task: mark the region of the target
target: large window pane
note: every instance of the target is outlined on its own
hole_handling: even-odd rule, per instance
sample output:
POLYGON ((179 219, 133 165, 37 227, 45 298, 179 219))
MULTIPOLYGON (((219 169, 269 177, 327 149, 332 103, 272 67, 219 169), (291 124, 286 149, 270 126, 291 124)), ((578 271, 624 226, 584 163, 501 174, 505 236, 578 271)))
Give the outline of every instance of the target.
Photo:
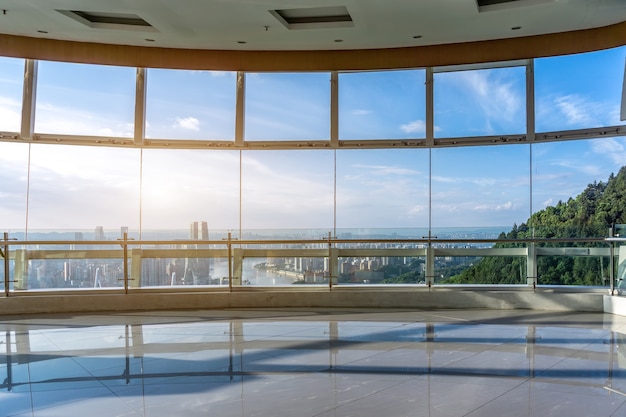
POLYGON ((30 231, 44 229, 60 230, 75 229, 85 229, 92 231, 97 227, 120 231, 120 227, 126 227, 137 230, 139 226, 139 150, 99 147, 48 145, 32 145, 28 226, 30 231))
MULTIPOLYGON (((227 252, 225 246, 206 244, 181 242, 174 245, 159 245, 158 250, 152 247, 147 249, 145 244, 142 252, 143 258, 136 261, 141 263, 141 274, 131 283, 133 287, 153 287, 164 286, 168 287, 185 286, 228 286, 228 269, 229 263, 228 258, 215 256, 227 252)), ((185 240, 190 238, 186 235, 185 240)))
MULTIPOLYGON (((599 139, 539 144, 533 146, 533 214, 530 223, 534 236, 549 238, 571 238, 606 237, 612 224, 622 222, 624 188, 626 157, 626 138, 605 138, 599 139)), ((561 250, 557 253, 540 253, 537 263, 539 284, 590 285, 608 285, 609 269, 608 249, 604 243, 574 242, 568 243, 541 244, 541 250, 561 250), (599 252, 603 247, 606 252, 599 252)))
POLYGON ((434 109, 435 137, 462 137, 519 134, 526 133, 525 88, 526 82, 525 67, 500 68, 434 73, 434 109))
POLYGON ((28 166, 28 152, 29 146, 25 144, 5 143, 0 142, 0 190, 0 228, 0 232, 10 232, 11 235, 16 232, 24 232, 26 224, 26 213, 28 166))
MULTIPOLYGON (((548 209, 552 210, 557 207, 565 208, 564 204, 569 204, 569 199, 575 199, 584 192, 593 195, 598 193, 593 190, 601 191, 602 187, 598 188, 599 183, 606 183, 612 175, 617 175, 622 167, 626 166, 626 137, 608 138, 537 144, 533 145, 533 213, 548 209)), ((608 225, 606 230, 601 230, 602 236, 608 232, 608 225)), ((618 199, 615 203, 622 201, 618 199)))
POLYGON ((421 138, 425 137, 425 70, 343 73, 339 75, 339 139, 394 139, 421 138))
POLYGON ((20 59, 0 57, 0 131, 20 132, 20 127, 24 70, 24 60, 20 59))
POLYGON ((241 281, 243 285, 262 286, 282 286, 301 285, 305 284, 310 285, 328 285, 329 276, 328 263, 328 258, 324 257, 265 257, 261 258, 244 258, 242 266, 242 274, 241 281))
MULTIPOLYGON (((384 239, 421 238, 428 234, 428 193, 429 157, 428 150, 400 149, 394 150, 346 150, 337 152, 337 237, 347 239, 384 239)), ((338 266, 337 285, 368 284, 416 284, 424 282, 424 261, 416 252, 399 255, 395 250, 419 250, 423 244, 401 242, 373 243, 360 242, 355 244, 343 243, 338 244, 339 249, 373 249, 379 251, 340 258, 338 266)))
POLYGON ((135 68, 40 61, 38 68, 37 99, 36 107, 35 132, 40 133, 76 135, 132 137, 134 133, 135 68))
POLYGON ((245 136, 246 140, 321 140, 330 138, 330 73, 248 73, 246 75, 245 136))
POLYGON ((146 235, 147 231, 164 231, 157 237, 164 239, 180 238, 189 239, 192 223, 199 222, 200 234, 203 228, 202 222, 206 222, 209 239, 219 238, 215 230, 220 230, 220 238, 225 229, 237 229, 239 224, 239 151, 165 150, 160 149, 143 150, 142 175, 142 226, 144 238, 155 238, 153 234, 146 235))
MULTIPOLYGON (((368 229, 411 229, 428 227, 428 179, 429 171, 427 150, 343 150, 337 152, 337 228, 343 232, 365 237, 380 234, 368 229), (366 227, 369 231, 359 230, 366 227), (358 228, 352 231, 344 229, 358 228)), ((388 230, 379 232, 389 236, 400 231, 388 230)), ((408 236, 402 232, 400 236, 408 236)))
POLYGON ((219 71, 196 71, 150 69, 147 71, 146 134, 147 138, 210 140, 234 140, 235 119, 236 73, 219 71))
MULTIPOLYGON (((380 284, 425 284, 425 257, 415 256, 382 256, 357 256, 353 257, 339 258, 338 265, 338 274, 337 285, 348 285, 365 284, 369 285, 380 284)), ((414 244, 400 244, 394 246, 405 248, 418 245, 414 244)))
POLYGON ((524 230, 530 214, 530 145, 502 145, 496 146, 432 149, 432 235, 440 239, 468 239, 457 243, 433 243, 436 249, 474 249, 484 251, 469 255, 463 252, 455 254, 436 255, 433 267, 435 284, 526 284, 525 244, 494 244, 490 242, 472 242, 476 239, 496 239, 504 233, 507 238, 516 239, 518 229, 524 230), (510 253, 496 252, 505 247, 517 252, 510 253), (493 246, 495 251, 483 252, 493 246))
POLYGON ((624 124, 620 119, 620 105, 626 55, 626 47, 581 54, 535 59, 536 130, 540 132, 576 129, 624 124))
POLYGON ((510 229, 515 224, 527 221, 530 213, 529 200, 530 192, 529 161, 529 145, 504 145, 494 146, 432 149, 432 228, 454 228, 473 227, 510 229))
POLYGON ((333 151, 244 151, 242 170, 242 226, 243 230, 256 229, 322 229, 330 232, 333 222, 333 151))

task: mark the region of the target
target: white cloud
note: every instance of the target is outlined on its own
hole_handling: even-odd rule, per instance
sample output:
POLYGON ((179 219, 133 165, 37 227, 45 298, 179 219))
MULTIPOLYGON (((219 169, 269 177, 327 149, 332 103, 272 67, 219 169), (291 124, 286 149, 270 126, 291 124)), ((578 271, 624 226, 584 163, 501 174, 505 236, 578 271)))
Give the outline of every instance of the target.
POLYGON ((510 210, 514 208, 513 203, 510 201, 505 202, 507 203, 496 205, 495 210, 497 211, 501 211, 510 210))
POLYGON ((581 128, 616 125, 620 124, 619 117, 619 106, 609 102, 596 101, 589 97, 578 94, 567 94, 563 95, 555 95, 543 97, 539 97, 536 106, 536 118, 538 125, 537 130, 544 131, 561 130, 565 128, 581 128))
POLYGON ((567 125, 591 125, 590 105, 591 103, 579 96, 574 94, 564 96, 556 97, 554 101, 561 114, 565 116, 567 125))
POLYGON ((545 208, 546 207, 553 205, 553 200, 554 199, 550 198, 549 199, 543 202, 542 204, 545 208))
POLYGON ((18 101, 8 98, 4 97, 0 97, 0 130, 12 131, 20 129, 20 124, 21 116, 20 111, 21 105, 18 101))
POLYGON ((455 178, 432 175, 432 179, 434 182, 447 183, 456 183, 458 180, 455 178))
POLYGON ((42 133, 77 135, 99 135, 108 136, 133 137, 133 124, 125 121, 115 120, 107 117, 106 115, 76 108, 58 106, 47 103, 40 103, 37 107, 36 123, 35 130, 42 133))
POLYGON ((98 134, 102 136, 113 136, 114 134, 113 130, 109 128, 103 128, 98 131, 98 134))
POLYGON ((367 170, 372 175, 416 175, 420 172, 412 169, 386 165, 368 165, 356 164, 352 166, 355 168, 367 170))
POLYGON ((420 120, 416 120, 411 122, 410 123, 401 125, 401 128, 404 132, 409 133, 417 133, 421 134, 425 133, 426 127, 426 125, 424 121, 420 120))
POLYGON ((372 113, 370 110, 360 109, 356 109, 351 112, 352 115, 361 116, 368 115, 372 113))
POLYGON ((513 202, 509 201, 506 202, 501 204, 483 204, 475 205, 472 210, 479 211, 509 211, 514 209, 515 208, 513 202))
POLYGON ((605 138, 601 139, 592 141, 592 148, 593 152, 600 155, 607 156, 611 161, 617 165, 622 166, 626 165, 626 147, 624 141, 616 138, 605 138))
POLYGON ((608 102, 594 101, 593 99, 577 94, 561 95, 554 97, 547 103, 540 103, 540 117, 543 119, 554 117, 552 109, 558 109, 557 115, 562 116, 566 125, 570 127, 589 127, 606 126, 620 124, 619 119, 619 108, 613 104, 608 102))
POLYGON ((513 83, 504 81, 493 75, 498 73, 494 70, 483 71, 468 71, 460 73, 461 79, 470 90, 487 116, 489 120, 497 120, 514 121, 520 118, 520 113, 523 101, 521 96, 515 91, 513 83))
POLYGON ((425 213, 428 211, 428 206, 426 205, 416 205, 412 207, 409 212, 410 215, 414 215, 418 214, 425 213))
POLYGON ((333 190, 331 169, 331 158, 326 159, 325 165, 317 158, 306 158, 298 159, 298 170, 293 170, 286 158, 290 158, 290 154, 263 154, 252 153, 244 155, 242 162, 243 180, 242 197, 243 201, 242 209, 244 228, 326 227, 332 223, 333 203, 333 190))
POLYGON ((459 211, 462 211, 458 204, 449 204, 443 203, 441 204, 433 204, 433 211, 439 211, 451 213, 455 213, 459 211))
POLYGON ((494 178, 484 177, 453 177, 433 176, 432 180, 436 182, 450 184, 459 184, 468 183, 483 187, 491 187, 497 184, 498 180, 494 178))
POLYGON ((211 76, 215 78, 221 77, 225 77, 230 75, 234 73, 226 71, 225 71, 208 71, 211 76))
POLYGON ((181 118, 177 117, 176 120, 174 127, 178 127, 184 129, 196 131, 200 131, 199 124, 200 126, 200 122, 197 118, 191 117, 181 118))
POLYGON ((564 159, 562 160, 558 160, 552 163, 553 167, 554 166, 562 167, 574 171, 581 172, 589 176, 597 176, 603 171, 601 166, 597 164, 582 164, 577 161, 569 159, 564 159))

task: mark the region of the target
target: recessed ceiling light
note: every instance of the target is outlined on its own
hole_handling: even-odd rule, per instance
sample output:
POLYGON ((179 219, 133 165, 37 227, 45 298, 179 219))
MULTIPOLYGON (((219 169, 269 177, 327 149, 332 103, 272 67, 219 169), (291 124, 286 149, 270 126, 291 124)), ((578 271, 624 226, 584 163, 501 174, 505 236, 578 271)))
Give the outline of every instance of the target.
POLYGON ((335 39, 334 42, 337 43, 343 42, 343 40, 341 39, 335 39))
POLYGON ((244 41, 237 41, 238 44, 245 44, 248 42, 244 41))
POLYGON ((552 3, 559 1, 560 0, 477 0, 476 3, 478 7, 478 12, 487 12, 503 10, 508 10, 516 8, 522 8, 541 4, 552 3))
POLYGON ((422 35, 417 35, 413 36, 414 39, 418 39, 422 38, 422 35))
POLYGON ((310 29, 354 27, 353 20, 345 6, 331 6, 329 7, 318 7, 286 9, 268 10, 272 15, 288 29, 310 29))
POLYGON ((136 14, 126 13, 99 12, 75 10, 61 10, 57 9, 58 12, 74 20, 91 28, 100 29, 125 30, 142 31, 157 32, 157 30, 148 22, 136 14))
POLYGON ((516 27, 512 27, 511 30, 520 30, 521 28, 521 26, 514 26, 516 27))

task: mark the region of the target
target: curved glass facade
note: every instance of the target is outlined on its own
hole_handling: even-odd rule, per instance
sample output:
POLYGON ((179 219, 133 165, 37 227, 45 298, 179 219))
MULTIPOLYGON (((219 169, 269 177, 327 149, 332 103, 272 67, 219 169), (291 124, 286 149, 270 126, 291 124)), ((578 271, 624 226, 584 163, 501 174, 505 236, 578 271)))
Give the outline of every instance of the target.
POLYGON ((590 183, 606 180, 626 163, 619 111, 626 47, 597 52, 467 68, 435 68, 432 75, 433 103, 427 101, 427 70, 340 73, 333 84, 333 73, 253 73, 238 75, 233 72, 147 70, 143 79, 135 77, 133 68, 47 62, 37 62, 33 112, 21 112, 24 60, 4 58, 0 61, 2 143, 3 176, 0 192, 14 203, 3 206, 0 228, 6 230, 118 228, 125 225, 131 229, 184 229, 193 221, 207 221, 211 229, 223 230, 312 228, 327 231, 348 228, 509 227, 526 221, 533 212, 577 195, 590 183), (145 91, 144 114, 135 110, 136 78, 145 91), (145 124, 144 137, 136 137, 136 124, 145 124), (618 127, 600 134, 596 128, 618 127), (527 96, 529 84, 534 92, 534 100, 527 96), (434 114, 431 127, 426 113, 434 114), (31 123, 33 132, 21 131, 31 123), (31 141, 18 138, 31 135, 31 141))
POLYGON ((478 66, 370 72, 250 73, 139 69, 36 61, 34 74, 24 74, 28 61, 0 57, 0 197, 0 230, 23 239, 55 239, 53 232, 84 233, 85 239, 115 238, 125 231, 135 238, 189 239, 189 225, 204 224, 210 238, 278 238, 358 237, 363 238, 495 238, 531 221, 532 214, 577 197, 588 184, 604 182, 626 165, 626 131, 619 115, 626 47, 591 53, 478 66), (23 81, 34 83, 32 90, 24 89, 23 81), (32 91, 32 96, 22 98, 22 91, 32 91), (32 100, 32 109, 22 108, 32 100))

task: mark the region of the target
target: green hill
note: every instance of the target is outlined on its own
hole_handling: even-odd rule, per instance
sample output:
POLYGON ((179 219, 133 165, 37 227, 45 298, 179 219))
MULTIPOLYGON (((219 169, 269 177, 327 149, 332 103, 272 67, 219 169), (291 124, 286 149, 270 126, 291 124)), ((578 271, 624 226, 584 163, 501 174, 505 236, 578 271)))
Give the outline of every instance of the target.
MULTIPOLYGON (((560 238, 606 237, 611 225, 626 223, 626 167, 622 167, 617 175, 611 174, 607 182, 596 182, 589 184, 581 194, 565 202, 560 201, 554 206, 550 206, 533 214, 527 222, 520 225, 514 225, 510 232, 501 234, 499 238, 518 239, 535 237, 560 238)), ((602 277, 608 276, 608 259, 599 259, 595 257, 552 257, 542 256, 537 259, 539 284, 590 285, 602 285, 602 277)), ((525 283, 525 258, 513 257, 487 257, 480 260, 464 271, 445 280, 441 283, 501 284, 525 283)), ((522 247, 524 244, 506 243, 498 243, 493 247, 522 247)), ((558 246, 577 246, 577 244, 569 243, 558 246)), ((590 247, 591 243, 584 243, 584 247, 590 247)))

